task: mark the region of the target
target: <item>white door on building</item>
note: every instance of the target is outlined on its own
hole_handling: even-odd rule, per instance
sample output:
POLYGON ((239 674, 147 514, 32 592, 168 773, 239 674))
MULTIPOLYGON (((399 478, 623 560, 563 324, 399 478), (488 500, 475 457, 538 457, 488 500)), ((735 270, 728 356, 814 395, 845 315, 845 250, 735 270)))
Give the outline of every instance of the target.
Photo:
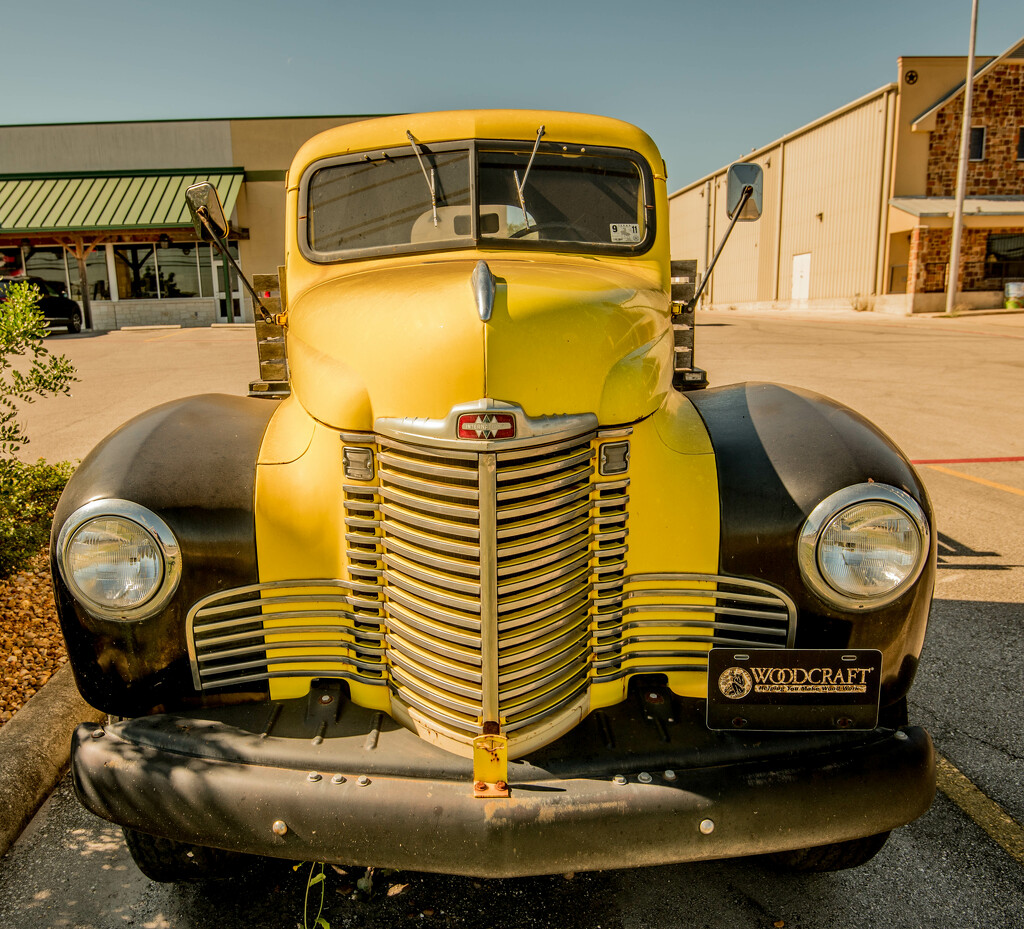
POLYGON ((809 285, 811 253, 804 253, 793 256, 792 269, 792 282, 791 299, 806 301, 809 296, 809 285))

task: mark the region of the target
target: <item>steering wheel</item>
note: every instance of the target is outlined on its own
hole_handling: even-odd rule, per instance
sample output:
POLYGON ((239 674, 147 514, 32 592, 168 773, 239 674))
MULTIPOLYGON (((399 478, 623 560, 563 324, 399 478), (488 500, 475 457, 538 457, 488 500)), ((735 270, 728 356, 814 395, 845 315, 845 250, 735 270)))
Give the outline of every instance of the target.
POLYGON ((593 235, 590 230, 575 226, 565 221, 547 221, 523 228, 511 234, 508 239, 520 238, 530 233, 562 229, 571 232, 575 237, 567 241, 598 241, 597 237, 593 235))

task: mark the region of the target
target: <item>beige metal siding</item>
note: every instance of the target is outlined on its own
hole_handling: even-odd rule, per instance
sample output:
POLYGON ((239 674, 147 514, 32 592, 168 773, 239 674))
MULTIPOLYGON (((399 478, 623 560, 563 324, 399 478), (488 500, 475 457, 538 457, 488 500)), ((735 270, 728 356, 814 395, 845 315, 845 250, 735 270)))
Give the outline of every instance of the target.
MULTIPOLYGON (((772 284, 773 258, 773 231, 775 227, 777 173, 766 166, 770 156, 751 159, 764 169, 762 216, 757 222, 736 223, 726 248, 716 266, 711 284, 711 300, 716 303, 733 304, 772 299, 769 292, 772 284)), ((726 213, 727 175, 723 173, 716 176, 713 182, 715 192, 712 230, 713 248, 717 246, 730 222, 726 213)))
POLYGON ((784 216, 780 241, 780 300, 790 299, 791 275, 783 272, 792 265, 792 255, 811 252, 810 299, 872 294, 874 290, 874 267, 878 244, 879 193, 883 181, 886 116, 885 99, 878 99, 788 143, 786 150, 784 216))
POLYGON ((670 229, 671 257, 675 260, 685 260, 696 259, 701 270, 705 268, 707 262, 705 258, 708 216, 708 198, 710 194, 710 186, 706 183, 691 189, 675 198, 670 204, 670 229))
MULTIPOLYGON (((884 212, 887 158, 892 158, 885 141, 892 132, 890 109, 895 88, 892 84, 776 142, 743 160, 761 164, 764 174, 762 218, 756 223, 738 224, 714 272, 707 302, 722 305, 791 300, 793 255, 811 253, 809 300, 833 299, 845 300, 874 293, 880 243, 886 234, 884 212)), ((672 258, 697 258, 701 272, 706 267, 704 239, 707 191, 712 205, 710 256, 728 225, 725 207, 726 168, 671 196, 672 258)))

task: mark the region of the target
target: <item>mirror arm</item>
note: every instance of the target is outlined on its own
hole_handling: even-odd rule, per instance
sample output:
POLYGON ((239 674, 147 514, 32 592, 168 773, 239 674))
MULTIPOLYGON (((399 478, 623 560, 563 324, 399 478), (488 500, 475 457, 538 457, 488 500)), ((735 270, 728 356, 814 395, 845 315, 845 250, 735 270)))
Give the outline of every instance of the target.
MULTIPOLYGON (((264 305, 256 292, 247 280, 239 266, 231 254, 225 242, 218 233, 217 229, 210 220, 206 207, 200 207, 195 212, 205 228, 210 235, 213 242, 222 256, 229 261, 255 302, 264 321, 270 323, 275 323, 274 317, 264 305)), ((231 299, 229 294, 226 299, 231 299)))
POLYGON ((712 272, 737 221, 742 212, 745 205, 753 193, 753 186, 747 184, 744 188, 732 218, 718 246, 698 288, 691 299, 685 306, 686 311, 694 310, 710 279, 712 272))

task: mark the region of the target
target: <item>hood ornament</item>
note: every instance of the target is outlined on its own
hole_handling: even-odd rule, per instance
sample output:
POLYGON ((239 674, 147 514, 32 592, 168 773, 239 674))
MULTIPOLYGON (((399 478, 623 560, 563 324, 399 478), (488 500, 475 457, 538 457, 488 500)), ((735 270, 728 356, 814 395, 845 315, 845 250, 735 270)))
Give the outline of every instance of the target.
POLYGON ((490 320, 493 309, 496 285, 495 280, 486 262, 482 260, 476 264, 471 277, 471 282, 479 316, 482 321, 486 322, 490 320))

